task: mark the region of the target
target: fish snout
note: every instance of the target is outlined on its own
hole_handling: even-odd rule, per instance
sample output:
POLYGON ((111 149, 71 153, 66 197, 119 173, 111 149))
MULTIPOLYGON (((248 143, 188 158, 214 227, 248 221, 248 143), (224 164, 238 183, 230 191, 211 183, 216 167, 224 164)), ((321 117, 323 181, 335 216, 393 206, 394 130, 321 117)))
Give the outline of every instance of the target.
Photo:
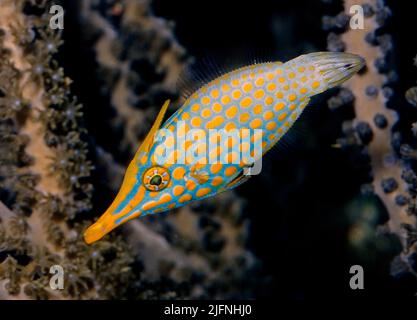
POLYGON ((93 224, 89 227, 87 229, 84 233, 84 239, 87 244, 91 244, 99 240, 116 227, 115 221, 111 214, 108 212, 106 212, 93 224))

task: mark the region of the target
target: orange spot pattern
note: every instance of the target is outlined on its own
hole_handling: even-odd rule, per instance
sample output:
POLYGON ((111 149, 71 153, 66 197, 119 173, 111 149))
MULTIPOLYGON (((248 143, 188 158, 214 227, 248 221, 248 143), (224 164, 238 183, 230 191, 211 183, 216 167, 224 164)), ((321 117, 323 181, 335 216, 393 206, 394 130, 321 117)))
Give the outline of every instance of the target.
MULTIPOLYGON (((173 117, 165 127, 174 132, 181 120, 185 122, 184 130, 185 134, 191 129, 224 129, 228 131, 235 129, 261 129, 265 132, 255 139, 251 131, 251 139, 243 143, 230 138, 224 146, 214 149, 210 156, 221 156, 217 159, 222 160, 223 153, 227 153, 225 159, 232 161, 238 159, 240 155, 234 151, 254 152, 251 145, 262 138, 262 147, 268 149, 284 134, 300 114, 303 108, 307 105, 310 96, 323 85, 312 66, 302 65, 287 67, 288 64, 266 63, 240 69, 216 79, 193 94, 185 104, 178 117, 173 117)), ((206 170, 206 179, 196 179, 199 175, 190 175, 183 166, 172 167, 170 188, 166 189, 160 197, 158 192, 149 193, 149 200, 141 206, 143 210, 158 210, 162 205, 166 208, 174 208, 177 203, 183 204, 215 192, 219 186, 229 183, 231 178, 237 173, 237 167, 218 163, 210 163, 206 166, 196 167, 197 171, 206 170)), ((132 209, 144 199, 145 191, 141 191, 132 199, 127 207, 132 209)), ((187 149, 191 145, 186 143, 179 146, 171 139, 166 139, 166 146, 187 149)), ((175 150, 170 157, 178 159, 179 150, 175 150)), ((248 135, 247 131, 241 132, 241 139, 248 135)), ((143 164, 148 161, 144 157, 143 164)))

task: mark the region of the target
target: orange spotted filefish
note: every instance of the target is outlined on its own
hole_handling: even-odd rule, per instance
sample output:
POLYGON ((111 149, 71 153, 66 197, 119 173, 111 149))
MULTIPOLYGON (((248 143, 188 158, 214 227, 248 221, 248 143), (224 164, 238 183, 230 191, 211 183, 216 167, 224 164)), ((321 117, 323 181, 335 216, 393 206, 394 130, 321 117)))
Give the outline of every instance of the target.
POLYGON ((247 180, 248 176, 243 174, 244 170, 249 164, 241 160, 235 161, 239 156, 239 151, 251 149, 257 140, 261 142, 261 157, 284 136, 298 118, 312 97, 344 82, 361 69, 365 63, 361 57, 348 53, 319 52, 302 55, 285 63, 273 62, 254 64, 227 73, 209 82, 190 95, 179 109, 167 120, 163 123, 164 116, 169 106, 169 101, 165 102, 148 134, 137 151, 126 171, 122 185, 114 201, 102 216, 84 232, 85 243, 92 243, 98 240, 118 226, 134 218, 180 207, 192 201, 212 196, 236 186, 247 180), (228 138, 225 145, 219 143, 213 150, 209 149, 210 155, 206 161, 195 162, 189 161, 178 161, 192 144, 186 139, 178 143, 180 136, 184 136, 193 129, 207 131, 217 129, 226 132, 234 130, 263 130, 260 138, 255 140, 253 135, 247 144, 238 139, 228 138), (162 129, 177 134, 162 140, 157 138, 157 133, 162 129), (170 151, 162 160, 156 156, 162 147, 170 151), (214 154, 216 161, 210 161, 214 154), (228 161, 218 161, 220 158, 228 161))

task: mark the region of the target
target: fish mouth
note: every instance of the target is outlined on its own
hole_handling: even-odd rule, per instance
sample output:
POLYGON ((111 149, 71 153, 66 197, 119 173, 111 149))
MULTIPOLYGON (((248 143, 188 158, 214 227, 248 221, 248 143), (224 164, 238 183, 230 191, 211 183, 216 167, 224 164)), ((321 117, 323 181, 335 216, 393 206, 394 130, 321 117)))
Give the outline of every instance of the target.
POLYGON ((109 233, 114 229, 124 223, 137 217, 143 213, 142 211, 134 211, 130 214, 125 215, 121 216, 115 215, 112 210, 109 209, 94 223, 85 230, 84 235, 84 240, 87 244, 91 244, 99 240, 109 233))
POLYGON ((109 221, 108 219, 104 219, 100 218, 100 219, 89 227, 87 229, 84 233, 84 240, 87 244, 91 244, 99 240, 116 227, 113 222, 109 221))
POLYGON ((349 53, 331 52, 320 52, 311 55, 313 65, 317 68, 316 69, 320 74, 329 87, 333 87, 338 85, 342 83, 350 78, 365 66, 365 60, 361 57, 357 55, 349 53))

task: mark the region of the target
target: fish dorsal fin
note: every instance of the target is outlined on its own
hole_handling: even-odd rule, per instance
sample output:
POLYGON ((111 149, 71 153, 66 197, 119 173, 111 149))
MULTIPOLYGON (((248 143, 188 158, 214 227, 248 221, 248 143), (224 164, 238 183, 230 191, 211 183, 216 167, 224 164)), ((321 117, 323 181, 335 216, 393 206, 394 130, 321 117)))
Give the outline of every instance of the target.
POLYGON ((148 153, 154 141, 157 132, 160 128, 165 115, 170 103, 170 100, 166 100, 158 114, 158 115, 156 119, 149 132, 136 153, 135 158, 136 158, 140 155, 146 153, 148 153))
POLYGON ((271 59, 272 55, 260 54, 243 54, 240 52, 236 52, 236 54, 231 53, 232 58, 228 59, 220 58, 215 55, 209 55, 194 61, 183 70, 177 82, 177 88, 181 95, 181 103, 184 103, 195 91, 208 84, 212 81, 231 72, 238 71, 249 67, 253 65, 274 61, 274 59, 271 59))
POLYGON ((194 61, 184 69, 181 73, 179 78, 177 82, 177 88, 181 95, 181 101, 182 103, 188 99, 193 93, 216 78, 221 76, 230 71, 223 66, 218 63, 211 57, 206 57, 202 59, 194 61))

